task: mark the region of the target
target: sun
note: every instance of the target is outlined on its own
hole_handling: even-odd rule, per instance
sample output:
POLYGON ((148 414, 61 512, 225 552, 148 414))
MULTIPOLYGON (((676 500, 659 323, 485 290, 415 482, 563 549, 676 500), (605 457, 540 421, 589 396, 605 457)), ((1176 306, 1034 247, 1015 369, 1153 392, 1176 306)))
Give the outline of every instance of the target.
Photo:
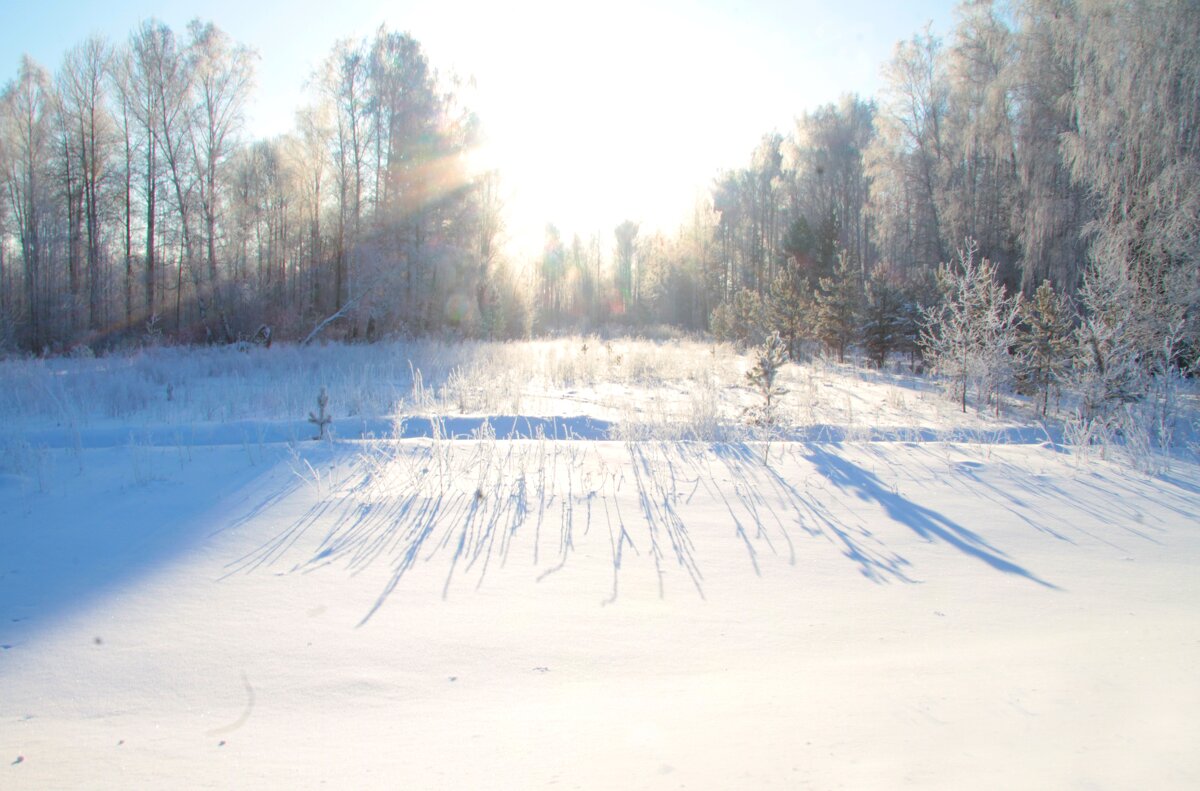
POLYGON ((475 75, 471 105, 482 121, 486 142, 473 157, 473 167, 499 170, 504 197, 508 234, 515 248, 535 254, 541 251, 546 224, 553 223, 567 239, 577 233, 585 239, 598 232, 608 243, 616 226, 628 218, 648 226, 660 225, 689 211, 694 185, 711 177, 710 169, 697 160, 699 135, 688 128, 680 103, 695 104, 700 98, 680 71, 684 62, 695 62, 687 41, 668 37, 648 44, 645 33, 624 15, 546 7, 562 30, 587 30, 589 34, 546 38, 536 29, 509 29, 494 42, 481 40, 474 56, 488 65, 475 75))

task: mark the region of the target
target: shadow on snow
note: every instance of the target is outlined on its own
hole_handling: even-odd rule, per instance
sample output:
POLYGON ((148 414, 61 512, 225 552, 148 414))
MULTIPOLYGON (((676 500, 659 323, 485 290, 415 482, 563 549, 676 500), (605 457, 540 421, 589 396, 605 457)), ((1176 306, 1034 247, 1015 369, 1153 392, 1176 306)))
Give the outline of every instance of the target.
POLYGON ((894 521, 909 528, 926 540, 938 540, 1004 573, 1017 575, 1043 586, 1058 590, 1057 586, 1045 581, 1013 562, 979 535, 937 512, 915 503, 884 487, 875 475, 819 445, 809 446, 805 457, 813 463, 819 473, 840 489, 854 492, 861 500, 877 502, 894 521))
POLYGON ((910 561, 892 550, 867 521, 846 518, 830 507, 828 485, 880 506, 891 521, 904 525, 926 541, 942 543, 994 569, 1054 590, 1058 588, 1026 569, 972 530, 887 488, 875 475, 820 444, 792 447, 805 481, 794 481, 763 460, 761 449, 743 443, 623 442, 627 457, 615 464, 597 450, 601 444, 536 441, 505 444, 487 436, 473 443, 383 443, 356 457, 304 515, 248 554, 227 565, 227 573, 250 572, 299 554, 290 569, 301 574, 337 563, 354 575, 381 561, 389 569, 381 590, 359 624, 369 621, 416 566, 441 558, 447 565, 441 593, 446 598, 456 580, 469 579, 480 589, 491 571, 519 557, 532 564, 539 582, 565 568, 578 540, 594 529, 606 530, 612 586, 603 603, 616 601, 629 551, 651 566, 661 598, 672 570, 681 571, 701 598, 706 597, 702 555, 695 541, 731 538, 746 554, 751 571, 762 576, 764 556, 795 566, 801 557, 795 536, 827 541, 871 582, 915 582, 910 561), (694 532, 698 518, 707 526, 702 537, 694 532))

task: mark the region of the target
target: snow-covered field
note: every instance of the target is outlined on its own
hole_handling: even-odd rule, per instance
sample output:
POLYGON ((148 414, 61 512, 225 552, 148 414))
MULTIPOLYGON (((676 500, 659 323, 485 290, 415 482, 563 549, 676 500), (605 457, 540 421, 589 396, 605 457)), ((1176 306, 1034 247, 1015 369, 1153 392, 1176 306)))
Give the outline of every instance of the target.
POLYGON ((0 363, 0 788, 260 787, 437 788, 1198 788, 1200 776, 1200 467, 1186 448, 1148 477, 1120 456, 1079 455, 1014 399, 1000 418, 959 411, 925 379, 819 362, 786 368, 781 432, 769 436, 741 419, 757 397, 743 385, 748 360, 726 346, 587 339, 497 345, 414 344, 315 348, 156 350, 119 358, 0 363), (328 390, 333 440, 311 441, 319 388, 328 390))

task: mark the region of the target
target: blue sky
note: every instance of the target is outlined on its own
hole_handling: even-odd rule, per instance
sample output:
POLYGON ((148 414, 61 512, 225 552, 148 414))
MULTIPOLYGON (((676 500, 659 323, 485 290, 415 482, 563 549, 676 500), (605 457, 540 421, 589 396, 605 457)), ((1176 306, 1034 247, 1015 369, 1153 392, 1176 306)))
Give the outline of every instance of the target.
POLYGON ((122 42, 140 21, 155 16, 181 32, 195 16, 210 20, 259 53, 256 94, 248 112, 246 133, 261 137, 288 131, 308 76, 338 38, 367 36, 381 24, 409 32, 422 42, 436 69, 475 78, 469 104, 481 114, 509 188, 515 234, 532 233, 550 218, 569 232, 606 228, 626 216, 653 224, 667 224, 690 209, 692 194, 708 183, 719 168, 742 165, 762 133, 788 130, 798 114, 851 91, 869 96, 879 87, 879 70, 897 42, 932 22, 935 33, 948 33, 953 23, 952 0, 886 3, 851 0, 836 2, 624 0, 584 4, 522 0, 488 3, 445 0, 359 0, 268 2, 249 0, 119 0, 97 3, 74 0, 47 0, 6 11, 0 29, 0 80, 11 79, 24 52, 54 71, 66 49, 94 32, 122 42))

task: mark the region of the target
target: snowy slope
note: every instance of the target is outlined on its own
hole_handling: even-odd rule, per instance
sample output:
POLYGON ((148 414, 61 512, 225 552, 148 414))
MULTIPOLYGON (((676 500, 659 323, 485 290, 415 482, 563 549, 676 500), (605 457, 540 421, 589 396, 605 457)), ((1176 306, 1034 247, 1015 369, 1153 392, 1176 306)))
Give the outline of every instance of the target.
MULTIPOLYGON (((828 438, 795 424, 791 441, 620 441, 581 431, 571 440, 483 431, 471 440, 424 436, 309 442, 274 434, 222 443, 220 423, 177 420, 189 438, 77 441, 30 415, 9 434, 0 489, 0 781, 4 788, 252 787, 915 788, 1193 788, 1200 784, 1200 608, 1200 468, 1183 457, 1157 478, 1034 441, 986 442, 987 436, 1025 439, 1016 416, 1007 425, 973 414, 957 427, 905 386, 826 369, 829 389, 864 395, 910 434, 897 439, 864 419, 828 438)), ((261 411, 234 419, 266 424, 286 417, 261 411)), ((97 417, 75 430, 109 431, 97 417)), ((163 424, 126 416, 138 430, 163 424)))

